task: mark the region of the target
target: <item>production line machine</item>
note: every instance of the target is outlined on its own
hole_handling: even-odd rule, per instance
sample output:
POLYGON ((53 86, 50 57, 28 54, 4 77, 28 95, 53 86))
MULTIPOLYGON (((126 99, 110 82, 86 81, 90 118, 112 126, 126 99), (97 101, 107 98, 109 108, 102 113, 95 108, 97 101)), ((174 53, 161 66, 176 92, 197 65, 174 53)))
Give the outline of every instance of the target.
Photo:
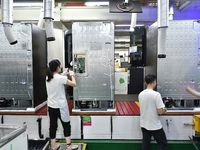
MULTIPOLYGON (((73 102, 68 102, 69 106, 72 130, 72 139, 110 139, 119 140, 123 139, 134 140, 138 140, 142 139, 139 121, 140 117, 139 106, 134 102, 115 102, 114 99, 114 49, 114 23, 110 22, 74 22, 72 26, 73 50, 72 49, 73 68, 77 82, 77 86, 73 90, 73 102), (91 124, 84 124, 86 114, 91 124), (100 116, 94 113, 104 112, 100 116)), ((198 63, 199 35, 200 28, 198 22, 193 20, 181 21, 170 21, 170 25, 167 34, 168 38, 166 54, 167 58, 157 58, 157 32, 158 28, 156 23, 149 27, 145 27, 146 31, 147 50, 146 51, 146 64, 144 67, 144 75, 151 73, 156 74, 158 78, 157 82, 158 84, 157 89, 163 97, 164 102, 168 109, 168 113, 160 118, 168 140, 190 140, 189 137, 196 136, 193 125, 195 120, 195 132, 198 127, 198 123, 193 115, 200 114, 198 110, 199 106, 199 98, 185 91, 188 86, 199 92, 199 72, 198 63), (176 41, 173 43, 170 41, 176 41)), ((44 107, 33 115, 14 115, 0 114, 1 119, 4 124, 20 124, 27 121, 27 131, 30 138, 35 139, 48 137, 48 129, 46 126, 48 123, 47 109, 44 107)), ((58 126, 57 138, 64 138, 61 129, 61 123, 58 126)), ((26 48, 23 52, 27 54, 26 48)), ((3 52, 12 52, 8 50, 3 52)), ((19 38, 19 44, 21 43, 19 38)))
POLYGON ((115 84, 114 75, 114 22, 74 22, 72 25, 72 36, 73 48, 72 53, 73 51, 73 69, 76 75, 75 74, 77 85, 74 89, 73 94, 73 112, 75 113, 78 111, 104 111, 115 112, 114 97, 114 88, 115 84))
POLYGON ((169 22, 169 27, 167 28, 166 39, 166 58, 158 58, 158 52, 157 48, 159 44, 156 37, 158 36, 157 23, 156 23, 149 27, 147 35, 147 66, 145 69, 145 74, 153 73, 157 75, 157 91, 161 93, 164 102, 169 109, 178 110, 176 109, 191 110, 195 107, 199 107, 199 98, 191 94, 186 91, 187 87, 190 87, 196 91, 200 91, 200 85, 199 87, 200 82, 199 57, 199 52, 200 46, 199 39, 200 23, 195 20, 173 20, 169 22))
POLYGON ((198 20, 171 20, 167 29, 166 36, 166 58, 158 58, 158 48, 160 43, 158 43, 158 27, 157 22, 148 27, 147 32, 147 49, 146 66, 144 69, 145 75, 149 74, 153 74, 157 75, 157 90, 161 95, 163 97, 163 101, 168 110, 168 116, 161 117, 161 121, 168 137, 173 137, 179 138, 173 132, 180 135, 186 131, 186 129, 193 129, 192 133, 187 133, 184 135, 186 140, 188 136, 189 137, 199 137, 199 119, 198 115, 200 114, 200 101, 198 95, 194 95, 194 91, 200 91, 200 85, 199 54, 200 44, 199 40, 200 34, 200 24, 198 20), (179 123, 175 121, 175 117, 176 119, 180 118, 179 123), (188 87, 190 90, 188 93, 188 87))
POLYGON ((0 102, 0 110, 25 110, 28 108, 34 108, 45 101, 46 101, 46 91, 45 82, 47 59, 47 47, 46 36, 45 31, 31 23, 15 23, 12 28, 14 36, 18 38, 18 43, 14 45, 10 45, 5 36, 3 29, 3 25, 0 23, 0 36, 1 34, 0 43, 0 102))

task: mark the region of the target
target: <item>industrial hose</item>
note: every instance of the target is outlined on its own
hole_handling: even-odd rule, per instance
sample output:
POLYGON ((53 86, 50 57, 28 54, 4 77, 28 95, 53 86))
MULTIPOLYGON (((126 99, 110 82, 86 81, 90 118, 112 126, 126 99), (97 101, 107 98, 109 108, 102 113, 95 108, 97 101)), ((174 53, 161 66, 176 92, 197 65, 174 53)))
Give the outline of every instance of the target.
POLYGON ((198 92, 193 89, 189 87, 187 87, 186 90, 187 92, 195 96, 200 97, 200 92, 198 92))

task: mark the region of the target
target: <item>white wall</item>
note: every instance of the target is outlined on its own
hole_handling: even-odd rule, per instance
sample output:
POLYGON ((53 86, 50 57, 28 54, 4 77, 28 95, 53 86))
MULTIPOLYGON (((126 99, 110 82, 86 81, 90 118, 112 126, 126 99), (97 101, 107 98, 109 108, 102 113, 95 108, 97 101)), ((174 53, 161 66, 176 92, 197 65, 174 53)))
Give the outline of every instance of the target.
POLYGON ((60 60, 61 64, 61 67, 64 67, 64 31, 63 31, 59 29, 54 29, 55 37, 56 40, 55 41, 47 42, 47 46, 48 58, 48 62, 52 60, 52 59, 56 59, 60 60))

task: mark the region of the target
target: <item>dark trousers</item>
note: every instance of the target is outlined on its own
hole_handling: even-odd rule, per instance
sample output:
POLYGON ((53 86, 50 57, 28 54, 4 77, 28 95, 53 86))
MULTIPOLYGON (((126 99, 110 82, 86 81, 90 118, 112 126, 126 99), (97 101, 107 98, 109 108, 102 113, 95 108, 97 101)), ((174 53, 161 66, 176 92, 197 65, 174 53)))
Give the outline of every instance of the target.
POLYGON ((63 122, 61 118, 60 111, 60 109, 58 108, 54 108, 48 107, 48 109, 50 121, 49 134, 51 139, 54 139, 56 136, 56 132, 58 125, 57 120, 58 122, 58 118, 59 118, 62 124, 64 133, 64 136, 67 137, 71 136, 71 128, 70 121, 68 122, 63 122))
POLYGON ((165 133, 163 129, 164 128, 162 128, 158 130, 146 130, 145 128, 141 128, 142 130, 143 137, 142 144, 142 150, 150 150, 150 144, 152 135, 156 141, 157 142, 159 146, 158 145, 158 150, 166 150, 168 149, 168 145, 165 133))

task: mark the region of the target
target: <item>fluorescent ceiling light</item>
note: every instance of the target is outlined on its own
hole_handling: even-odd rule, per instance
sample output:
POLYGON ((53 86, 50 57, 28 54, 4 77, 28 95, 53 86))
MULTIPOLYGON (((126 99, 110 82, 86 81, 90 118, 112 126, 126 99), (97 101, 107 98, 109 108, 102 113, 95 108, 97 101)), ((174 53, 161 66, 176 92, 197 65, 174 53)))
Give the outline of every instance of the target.
POLYGON ((106 6, 104 5, 108 6, 109 4, 109 2, 85 2, 85 5, 88 6, 104 6, 102 5, 106 6))
POLYGON ((13 3, 13 7, 42 7, 43 5, 43 3, 13 3))

